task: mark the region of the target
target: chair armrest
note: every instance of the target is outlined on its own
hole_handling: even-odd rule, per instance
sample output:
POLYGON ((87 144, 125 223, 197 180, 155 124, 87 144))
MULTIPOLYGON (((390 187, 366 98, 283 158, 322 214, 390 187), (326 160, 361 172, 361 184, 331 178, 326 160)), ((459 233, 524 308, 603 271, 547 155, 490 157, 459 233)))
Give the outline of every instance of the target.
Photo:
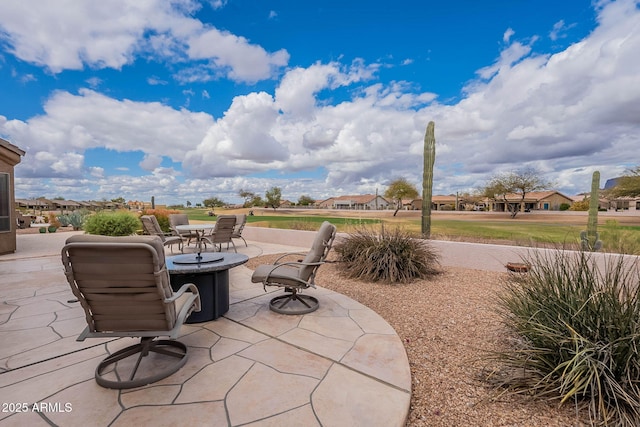
MULTIPOLYGON (((188 289, 192 292, 185 302, 177 315, 175 326, 183 325, 186 319, 191 313, 193 311, 199 312, 201 309, 200 297, 197 289, 194 284, 189 283, 183 285, 173 296, 165 300, 165 302, 172 302, 183 295, 188 289)), ((180 327, 174 327, 170 336, 171 339, 177 339, 180 331, 180 327)))
MULTIPOLYGON (((197 288, 193 283, 188 283, 183 285, 169 298, 165 299, 166 304, 175 301, 182 296, 185 292, 190 291, 197 300, 194 309, 197 313, 201 310, 201 306, 199 293, 197 288)), ((193 302, 189 297, 189 304, 184 305, 189 305, 193 302)))
POLYGON ((307 263, 299 261, 300 262, 288 262, 280 263, 276 265, 274 265, 274 269, 281 266, 293 265, 294 266, 317 266, 321 265, 325 263, 325 261, 321 261, 317 262, 307 263))
POLYGON ((186 291, 190 291, 194 294, 199 295, 197 288, 194 284, 190 283, 186 283, 181 286, 176 292, 174 292, 172 296, 164 300, 165 303, 170 303, 175 301, 183 295, 186 291))
POLYGON ((294 252, 289 252, 291 253, 286 253, 277 258, 273 263, 274 265, 280 263, 279 261, 284 258, 290 256, 295 256, 293 255, 302 256, 306 256, 306 253, 294 252))

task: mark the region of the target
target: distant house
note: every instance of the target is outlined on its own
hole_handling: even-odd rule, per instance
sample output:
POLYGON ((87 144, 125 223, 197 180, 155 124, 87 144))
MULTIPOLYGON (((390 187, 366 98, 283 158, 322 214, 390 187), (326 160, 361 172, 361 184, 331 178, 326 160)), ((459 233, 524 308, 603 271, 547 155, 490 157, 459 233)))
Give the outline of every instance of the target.
MULTIPOLYGON (((435 210, 473 210, 473 203, 459 196, 453 195, 434 195, 432 198, 431 210, 435 210), (456 208, 456 202, 457 204, 457 209, 456 208)), ((422 210, 422 198, 412 200, 410 205, 413 210, 422 210)))
POLYGON ((34 212, 39 211, 43 212, 44 211, 48 211, 53 209, 53 204, 50 200, 44 199, 16 199, 15 202, 16 207, 20 209, 34 212))
MULTIPOLYGON (((505 196, 508 204, 518 207, 522 202, 524 210, 560 210, 560 205, 565 204, 571 205, 575 201, 571 198, 557 191, 542 191, 540 192, 534 192, 526 193, 523 201, 521 194, 509 194, 505 196)), ((509 210, 504 200, 502 199, 497 199, 493 200, 487 200, 487 204, 492 211, 504 212, 509 210)))
POLYGON ((151 209, 151 202, 137 201, 130 200, 126 202, 126 205, 131 209, 141 211, 143 210, 147 210, 151 209))
MULTIPOLYGON (((610 200, 605 198, 601 196, 599 199, 598 209, 601 210, 607 210, 611 207, 611 203, 610 200)), ((590 193, 584 193, 569 197, 573 200, 574 204, 576 202, 581 202, 590 198, 590 193)))
POLYGON ((79 203, 71 200, 51 200, 52 210, 60 210, 61 212, 68 211, 74 211, 81 208, 83 206, 79 203))
POLYGON ((609 203, 611 208, 617 210, 640 211, 640 197, 618 197, 616 198, 612 198, 609 203))
POLYGON ((348 195, 329 198, 319 203, 319 208, 334 209, 370 210, 377 210, 386 209, 392 204, 381 196, 367 194, 365 195, 348 195))

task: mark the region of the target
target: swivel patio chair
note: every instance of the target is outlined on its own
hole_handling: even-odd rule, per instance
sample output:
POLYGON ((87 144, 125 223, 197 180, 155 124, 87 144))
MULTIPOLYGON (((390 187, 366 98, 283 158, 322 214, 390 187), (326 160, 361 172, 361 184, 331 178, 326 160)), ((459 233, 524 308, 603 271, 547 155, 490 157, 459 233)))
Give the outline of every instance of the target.
POLYGON ((227 249, 230 242, 233 246, 234 250, 237 254, 237 250, 235 244, 232 239, 232 236, 236 222, 236 215, 220 215, 217 220, 215 227, 209 235, 203 237, 203 242, 206 244, 211 244, 214 248, 221 252, 223 243, 227 243, 227 249))
POLYGON ((176 339, 185 320, 192 311, 200 311, 200 296, 194 284, 186 284, 173 294, 168 271, 165 266, 164 245, 158 236, 136 236, 116 237, 93 235, 76 235, 68 239, 62 251, 62 260, 69 285, 84 310, 87 326, 76 340, 81 341, 87 338, 127 337, 140 338, 140 342, 115 352, 99 363, 95 371, 95 381, 105 388, 124 389, 144 386, 169 376, 177 371, 186 363, 188 354, 187 346, 176 339), (166 335, 170 339, 156 339, 166 335))
POLYGON ((327 256, 332 246, 336 233, 336 227, 325 220, 321 226, 314 240, 310 250, 307 254, 291 253, 285 254, 277 259, 273 264, 258 266, 250 279, 255 283, 262 282, 266 292, 266 286, 277 286, 284 287, 285 294, 276 297, 271 300, 269 305, 271 310, 283 314, 305 314, 316 310, 319 305, 318 300, 312 296, 299 294, 300 292, 310 287, 315 288, 315 276, 320 265, 324 264, 327 256), (306 255, 304 259, 293 262, 287 262, 281 261, 286 257, 295 255, 299 256, 306 255))
POLYGON ((179 251, 183 252, 183 241, 182 237, 175 235, 171 233, 165 233, 161 228, 158 222, 156 217, 153 215, 144 215, 140 217, 144 230, 146 234, 158 236, 162 241, 164 246, 170 246, 173 254, 173 244, 178 244, 179 251))

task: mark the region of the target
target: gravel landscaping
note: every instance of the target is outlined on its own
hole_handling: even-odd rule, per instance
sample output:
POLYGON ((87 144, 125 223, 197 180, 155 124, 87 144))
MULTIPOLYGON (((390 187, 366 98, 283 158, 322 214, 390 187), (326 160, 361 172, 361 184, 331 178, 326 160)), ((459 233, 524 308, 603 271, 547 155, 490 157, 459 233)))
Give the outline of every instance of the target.
MULTIPOLYGON (((404 343, 412 371, 412 392, 411 407, 407 423, 410 426, 583 426, 571 404, 559 408, 557 402, 537 401, 527 397, 501 394, 485 381, 486 375, 495 366, 486 360, 486 352, 503 348, 507 345, 505 333, 495 312, 493 296, 508 277, 507 273, 499 273, 448 267, 436 278, 403 285, 365 283, 348 279, 341 275, 335 264, 326 264, 320 268, 316 284, 346 295, 364 304, 378 313, 394 328, 404 343)), ((263 256, 249 261, 247 266, 252 269, 259 264, 272 262, 275 256, 263 256)))

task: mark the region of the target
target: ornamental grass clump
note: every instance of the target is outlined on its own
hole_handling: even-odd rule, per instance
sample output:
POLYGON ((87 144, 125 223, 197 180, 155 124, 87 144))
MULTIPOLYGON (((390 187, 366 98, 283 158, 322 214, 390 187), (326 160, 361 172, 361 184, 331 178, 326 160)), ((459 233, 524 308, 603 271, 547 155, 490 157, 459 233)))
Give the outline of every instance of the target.
POLYGON ((342 270, 349 277, 365 281, 393 283, 408 283, 416 279, 427 278, 439 273, 439 256, 426 240, 413 238, 407 233, 398 228, 388 232, 383 225, 379 232, 363 227, 350 234, 334 246, 342 270))
POLYGON ((512 348, 498 354, 504 368, 499 381, 513 391, 573 403, 578 407, 587 407, 593 425, 640 426, 640 271, 637 257, 603 256, 599 268, 595 254, 589 252, 549 251, 527 256, 524 261, 532 266, 530 273, 513 275, 498 299, 504 323, 515 335, 512 348))

